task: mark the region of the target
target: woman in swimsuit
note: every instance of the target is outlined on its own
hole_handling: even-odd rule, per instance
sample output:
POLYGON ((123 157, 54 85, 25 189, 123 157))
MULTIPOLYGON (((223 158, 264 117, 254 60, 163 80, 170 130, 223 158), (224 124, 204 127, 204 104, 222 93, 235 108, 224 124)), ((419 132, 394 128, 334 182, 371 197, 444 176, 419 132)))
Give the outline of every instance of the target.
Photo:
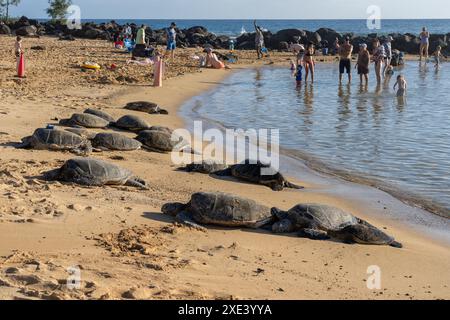
POLYGON ((305 83, 308 79, 308 75, 311 74, 311 82, 314 82, 315 62, 314 60, 315 50, 314 43, 310 42, 307 47, 304 59, 305 75, 305 83))
POLYGON ((428 60, 429 50, 429 44, 430 34, 424 26, 420 35, 420 60, 421 62, 424 56, 425 56, 426 61, 428 60))
POLYGON ((375 71, 377 79, 377 83, 379 84, 381 83, 383 66, 384 60, 386 55, 385 54, 385 49, 383 45, 380 45, 380 42, 377 38, 373 43, 374 52, 373 53, 373 60, 375 64, 375 71))

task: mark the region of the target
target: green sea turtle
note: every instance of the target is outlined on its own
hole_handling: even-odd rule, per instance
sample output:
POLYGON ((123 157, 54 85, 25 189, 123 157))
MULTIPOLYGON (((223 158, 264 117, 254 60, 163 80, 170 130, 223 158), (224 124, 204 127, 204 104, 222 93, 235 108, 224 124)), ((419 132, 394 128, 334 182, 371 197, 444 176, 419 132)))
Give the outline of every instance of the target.
POLYGON ((60 125, 67 126, 77 127, 92 128, 105 128, 109 126, 110 122, 104 119, 97 116, 90 114, 84 113, 82 114, 73 114, 70 119, 62 119, 59 123, 60 125))
POLYGON ((196 163, 195 162, 179 168, 180 171, 192 172, 196 172, 206 174, 213 174, 227 169, 228 165, 208 159, 209 160, 203 160, 202 162, 196 163))
POLYGON ((188 144, 182 137, 171 134, 163 130, 162 131, 154 130, 144 130, 139 133, 136 139, 142 143, 144 148, 151 151, 164 153, 168 152, 177 151, 188 151, 192 152, 188 144))
POLYGON ((35 131, 32 136, 26 137, 22 139, 22 143, 17 148, 27 148, 39 150, 68 151, 81 155, 87 155, 93 150, 89 140, 78 135, 67 131, 55 129, 48 129, 40 128, 35 131))
POLYGON ((118 128, 125 130, 137 132, 145 130, 148 130, 150 127, 145 120, 136 116, 132 115, 126 115, 118 119, 113 125, 118 128))
POLYGON ((130 138, 118 133, 98 133, 92 141, 92 146, 97 149, 104 151, 110 150, 127 151, 131 151, 140 149, 142 145, 140 142, 134 139, 130 138))
POLYGON ((114 117, 103 111, 96 109, 89 108, 85 110, 84 113, 94 115, 106 120, 107 121, 111 123, 115 122, 115 121, 114 117))
POLYGON ((155 103, 142 101, 138 101, 136 102, 131 102, 127 104, 124 108, 128 110, 138 111, 147 113, 152 114, 162 114, 166 115, 168 114, 167 110, 162 109, 155 103))
POLYGON ((131 186, 143 189, 148 189, 146 182, 139 178, 134 176, 129 170, 120 167, 114 164, 100 160, 89 158, 79 158, 68 160, 61 168, 44 173, 44 178, 48 180, 54 180, 79 184, 89 186, 120 185, 124 185, 131 186))
POLYGON ((271 214, 269 208, 258 204, 254 201, 229 194, 221 193, 194 193, 188 204, 178 203, 171 203, 165 204, 162 208, 162 213, 175 217, 176 221, 199 229, 204 229, 196 223, 202 224, 236 228, 252 228, 256 229, 271 223, 274 218, 271 214))
POLYGON ((280 173, 272 169, 270 165, 263 164, 259 161, 251 161, 247 159, 243 163, 234 165, 222 171, 216 172, 215 175, 222 176, 232 176, 241 180, 242 180, 258 184, 265 185, 271 188, 275 191, 281 191, 285 188, 299 189, 303 189, 303 187, 293 184, 286 180, 284 176, 280 173), (262 171, 267 169, 267 172, 262 171))
POLYGON ((284 233, 299 232, 299 236, 307 237, 316 240, 323 240, 332 237, 350 243, 354 243, 378 245, 389 245, 398 248, 402 247, 401 243, 395 241, 395 239, 367 222, 352 215, 340 209, 324 205, 316 204, 300 204, 287 211, 283 211, 276 208, 272 208, 272 214, 278 221, 272 225, 272 231, 276 233, 284 233))

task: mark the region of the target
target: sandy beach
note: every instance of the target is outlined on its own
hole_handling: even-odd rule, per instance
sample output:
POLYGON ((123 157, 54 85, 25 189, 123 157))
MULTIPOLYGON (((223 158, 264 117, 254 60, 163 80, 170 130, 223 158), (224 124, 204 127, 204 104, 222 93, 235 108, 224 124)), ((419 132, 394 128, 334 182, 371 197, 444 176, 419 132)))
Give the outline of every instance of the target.
MULTIPOLYGON (((202 51, 198 49, 177 50, 178 58, 169 64, 162 89, 150 87, 152 68, 126 64, 129 55, 122 54, 105 41, 81 40, 66 42, 47 37, 24 40, 27 68, 27 79, 15 79, 15 60, 12 52, 14 37, 0 37, 0 217, 0 299, 304 299, 450 299, 450 252, 448 244, 435 241, 388 219, 371 214, 371 210, 341 196, 333 196, 322 192, 323 187, 308 181, 294 181, 307 189, 275 192, 266 187, 213 178, 206 175, 178 172, 169 155, 144 151, 94 153, 94 157, 114 163, 131 170, 149 183, 150 189, 143 191, 128 187, 107 187, 93 188, 43 181, 41 173, 58 167, 75 156, 70 153, 16 149, 13 145, 35 130, 90 107, 104 110, 116 118, 128 114, 138 115, 152 125, 182 128, 185 124, 178 114, 179 107, 188 99, 214 87, 233 71, 200 69, 190 57, 202 51), (314 241, 290 235, 276 235, 266 231, 234 230, 210 227, 204 232, 174 225, 173 219, 160 213, 162 204, 175 201, 187 202, 192 194, 200 191, 221 191, 247 197, 267 206, 288 209, 299 203, 320 203, 339 207, 380 227, 403 243, 403 249, 381 246, 349 245, 334 241, 314 241), (151 115, 122 109, 126 103, 140 100, 153 101, 168 109, 170 115, 151 115), (382 290, 367 289, 368 266, 380 266, 382 290), (81 271, 81 289, 69 290, 66 285, 70 267, 78 267, 81 271), (82 72, 78 66, 87 60, 99 63, 103 70, 82 72), (35 45, 45 46, 44 50, 30 50, 35 45), (115 71, 106 68, 114 63, 119 67, 115 71)), ((231 67, 237 69, 269 64, 286 64, 292 56, 286 53, 274 53, 270 60, 253 61, 254 52, 240 52, 239 63, 231 67)), ((335 59, 318 57, 325 62, 335 59)))

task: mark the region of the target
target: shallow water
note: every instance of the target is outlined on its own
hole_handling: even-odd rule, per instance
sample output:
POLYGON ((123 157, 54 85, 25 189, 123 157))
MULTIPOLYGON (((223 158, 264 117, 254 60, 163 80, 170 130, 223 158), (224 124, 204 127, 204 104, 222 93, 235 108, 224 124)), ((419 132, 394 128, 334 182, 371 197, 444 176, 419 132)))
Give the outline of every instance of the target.
POLYGON ((247 129, 280 128, 280 145, 301 158, 310 160, 310 156, 320 161, 316 168, 326 167, 351 179, 351 175, 364 178, 376 185, 386 184, 393 195, 409 194, 408 199, 419 203, 426 202, 441 215, 450 217, 450 105, 449 101, 450 65, 445 65, 437 72, 432 63, 420 67, 418 62, 408 62, 405 68, 396 71, 394 78, 385 80, 381 86, 377 86, 372 71, 369 88, 361 88, 355 74, 352 86, 337 84, 338 72, 335 64, 321 64, 317 66, 315 84, 304 85, 297 88, 288 68, 267 68, 238 71, 227 79, 216 89, 189 102, 198 116, 217 121, 227 127, 247 129), (409 87, 406 101, 398 101, 392 88, 395 82, 395 75, 405 74, 409 87))

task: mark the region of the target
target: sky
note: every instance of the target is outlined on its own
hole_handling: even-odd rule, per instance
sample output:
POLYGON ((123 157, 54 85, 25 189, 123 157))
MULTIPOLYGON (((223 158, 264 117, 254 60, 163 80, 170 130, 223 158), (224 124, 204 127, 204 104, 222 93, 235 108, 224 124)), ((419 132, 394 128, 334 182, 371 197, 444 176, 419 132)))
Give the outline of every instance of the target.
MULTIPOLYGON (((367 8, 372 5, 378 5, 381 9, 382 19, 417 19, 450 18, 450 0, 444 0, 306 0, 186 0, 73 0, 72 2, 80 7, 83 19, 211 19, 344 19, 364 19, 368 17, 367 8)), ((31 18, 46 18, 45 10, 48 6, 48 0, 22 0, 18 7, 11 10, 12 16, 27 16, 31 18)))

